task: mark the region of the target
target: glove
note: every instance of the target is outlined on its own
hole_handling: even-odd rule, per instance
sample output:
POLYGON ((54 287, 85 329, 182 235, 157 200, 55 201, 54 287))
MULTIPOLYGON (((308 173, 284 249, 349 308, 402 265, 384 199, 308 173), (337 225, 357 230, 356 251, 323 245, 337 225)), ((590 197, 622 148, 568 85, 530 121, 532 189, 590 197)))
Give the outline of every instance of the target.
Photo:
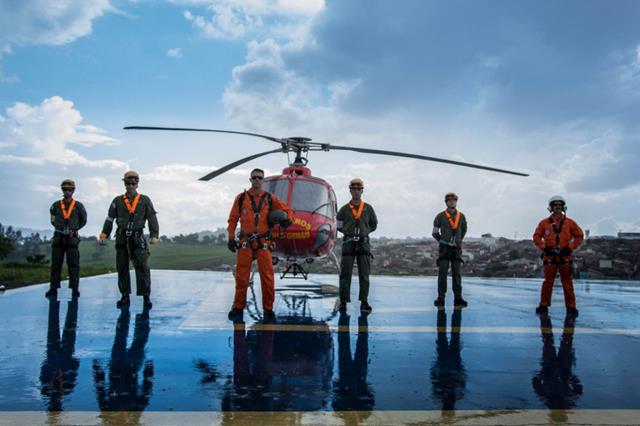
POLYGON ((288 227, 292 224, 292 221, 289 219, 284 219, 280 224, 280 225, 282 229, 286 229, 288 227))
POLYGON ((561 255, 568 256, 572 254, 573 250, 571 249, 567 246, 568 247, 563 247, 560 252, 561 255))
POLYGON ((550 256, 557 255, 558 253, 557 249, 552 248, 548 247, 547 247, 543 250, 545 252, 543 253, 550 256))
POLYGON ((229 239, 227 245, 228 248, 231 252, 235 253, 237 249, 237 243, 235 239, 229 239))

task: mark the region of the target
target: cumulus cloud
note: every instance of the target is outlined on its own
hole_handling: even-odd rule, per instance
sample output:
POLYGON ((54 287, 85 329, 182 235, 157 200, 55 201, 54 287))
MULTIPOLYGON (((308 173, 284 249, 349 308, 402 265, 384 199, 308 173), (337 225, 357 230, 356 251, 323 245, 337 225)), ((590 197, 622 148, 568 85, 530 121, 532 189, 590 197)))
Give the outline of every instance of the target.
POLYGON ((60 45, 68 43, 91 33, 93 20, 114 9, 110 4, 109 0, 69 0, 62 2, 56 2, 54 7, 50 1, 44 0, 24 0, 22 1, 6 1, 0 2, 0 50, 5 53, 10 53, 12 46, 43 45, 60 45))
POLYGON ((105 131, 93 125, 82 124, 82 117, 79 111, 75 109, 73 103, 58 96, 44 99, 41 104, 33 106, 25 103, 17 103, 6 109, 6 116, 0 115, 0 138, 3 142, 4 148, 0 156, 0 162, 14 161, 33 164, 41 164, 45 162, 67 165, 79 164, 86 166, 108 167, 118 169, 126 168, 126 163, 114 160, 89 160, 69 146, 76 145, 83 147, 114 144, 119 141, 107 135, 105 131))
POLYGON ((310 17, 324 9, 324 0, 254 0, 250 1, 228 0, 210 0, 208 1, 184 1, 180 3, 206 7, 209 17, 192 13, 188 10, 183 11, 183 16, 205 36, 218 39, 240 39, 250 34, 256 34, 266 26, 264 20, 276 20, 275 24, 268 25, 268 31, 274 30, 274 34, 284 35, 298 32, 294 22, 302 17, 310 17))

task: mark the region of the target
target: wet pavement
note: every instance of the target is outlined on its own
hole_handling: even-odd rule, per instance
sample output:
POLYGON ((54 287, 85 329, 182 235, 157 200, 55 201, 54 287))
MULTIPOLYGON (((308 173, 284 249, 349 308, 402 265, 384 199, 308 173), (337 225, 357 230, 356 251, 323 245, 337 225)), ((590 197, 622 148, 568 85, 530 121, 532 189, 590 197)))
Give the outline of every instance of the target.
MULTIPOLYGON (((57 302, 43 298, 47 286, 41 285, 0 293, 2 324, 0 331, 0 424, 195 424, 267 424, 423 424, 452 423, 469 424, 594 423, 640 423, 640 316, 636 313, 640 300, 640 282, 577 281, 575 287, 580 317, 565 317, 561 287, 556 285, 549 316, 538 317, 533 313, 538 300, 540 280, 516 279, 465 279, 462 286, 470 307, 454 311, 451 296, 444 311, 431 306, 437 290, 434 277, 372 277, 370 302, 374 309, 371 315, 360 314, 357 304, 350 304, 346 315, 335 311, 338 276, 316 275, 308 280, 277 280, 276 322, 263 322, 258 284, 242 321, 230 322, 226 317, 233 295, 233 277, 227 272, 152 271, 153 310, 143 310, 141 298, 133 298, 130 309, 116 310, 117 290, 115 274, 81 280, 81 298, 72 301, 69 289, 60 289, 57 302)), ((356 276, 352 292, 357 293, 356 276)))

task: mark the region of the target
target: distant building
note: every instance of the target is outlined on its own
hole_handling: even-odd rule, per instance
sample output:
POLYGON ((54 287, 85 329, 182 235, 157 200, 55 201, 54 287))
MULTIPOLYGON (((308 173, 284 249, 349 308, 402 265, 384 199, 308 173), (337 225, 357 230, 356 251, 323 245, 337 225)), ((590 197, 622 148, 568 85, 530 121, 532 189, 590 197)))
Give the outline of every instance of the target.
POLYGON ((618 238, 629 239, 640 239, 640 232, 618 232, 618 238))
POLYGON ((599 267, 602 269, 610 269, 613 267, 613 263, 612 260, 606 259, 600 259, 599 262, 599 267))

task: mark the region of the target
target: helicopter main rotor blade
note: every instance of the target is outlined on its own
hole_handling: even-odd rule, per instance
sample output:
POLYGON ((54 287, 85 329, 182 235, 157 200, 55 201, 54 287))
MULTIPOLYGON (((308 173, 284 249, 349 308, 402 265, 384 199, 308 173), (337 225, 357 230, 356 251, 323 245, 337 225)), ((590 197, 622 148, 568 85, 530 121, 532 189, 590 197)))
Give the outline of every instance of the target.
POLYGON ((122 129, 127 130, 152 130, 175 131, 182 131, 205 132, 223 133, 232 134, 236 134, 253 136, 262 138, 278 143, 282 143, 283 141, 277 138, 265 135, 253 133, 237 131, 233 131, 213 129, 186 128, 161 127, 145 126, 127 126, 122 129))
POLYGON ((411 158, 424 160, 444 163, 468 167, 503 173, 521 176, 530 176, 527 174, 508 170, 485 166, 464 162, 420 155, 400 152, 374 149, 353 147, 331 145, 327 143, 326 148, 331 149, 344 150, 348 150, 357 152, 374 154, 394 156, 411 158))
POLYGON ((283 152, 283 149, 276 149, 252 155, 253 156, 246 157, 226 165, 198 179, 204 181, 208 181, 236 167, 247 162, 260 157, 266 155, 274 153, 283 152))

